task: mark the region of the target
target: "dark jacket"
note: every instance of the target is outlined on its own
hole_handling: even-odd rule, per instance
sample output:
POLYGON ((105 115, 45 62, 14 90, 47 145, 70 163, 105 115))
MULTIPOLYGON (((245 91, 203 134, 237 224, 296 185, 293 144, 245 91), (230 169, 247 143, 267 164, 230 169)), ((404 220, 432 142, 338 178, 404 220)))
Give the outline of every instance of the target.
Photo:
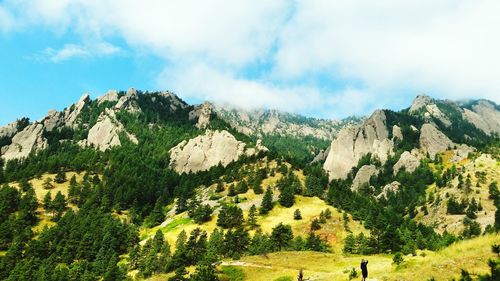
POLYGON ((360 265, 363 277, 366 278, 368 276, 368 272, 367 267, 368 261, 361 262, 361 265, 360 265))

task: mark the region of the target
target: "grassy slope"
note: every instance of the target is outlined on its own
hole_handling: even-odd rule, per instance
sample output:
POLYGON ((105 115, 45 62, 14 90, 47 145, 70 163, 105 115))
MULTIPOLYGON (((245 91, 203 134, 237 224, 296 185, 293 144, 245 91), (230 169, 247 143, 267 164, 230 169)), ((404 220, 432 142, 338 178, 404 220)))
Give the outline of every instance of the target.
POLYGON ((260 256, 243 257, 239 263, 233 266, 242 269, 245 274, 245 280, 251 281, 264 280, 272 280, 284 276, 296 277, 300 269, 304 269, 305 276, 314 280, 348 280, 348 272, 353 266, 359 271, 360 259, 365 258, 369 260, 369 280, 426 280, 434 276, 438 280, 447 280, 460 274, 460 269, 466 269, 475 274, 483 274, 488 272, 487 259, 493 256, 490 249, 492 243, 500 243, 500 234, 479 237, 474 239, 460 242, 438 252, 425 251, 425 255, 409 256, 405 257, 405 262, 397 268, 392 262, 392 256, 386 255, 358 256, 346 256, 338 251, 331 253, 301 252, 286 252, 270 254, 266 257, 260 256))
MULTIPOLYGON (((55 178, 55 174, 44 174, 39 178, 35 178, 28 181, 33 186, 39 205, 37 210, 39 219, 40 219, 37 225, 33 229, 34 233, 39 233, 46 226, 52 226, 56 224, 51 220, 53 215, 46 213, 43 207, 43 201, 46 193, 50 191, 53 200, 59 191, 65 196, 67 197, 69 184, 69 180, 74 174, 77 182, 82 182, 83 177, 84 173, 66 172, 67 181, 63 183, 58 183, 51 181, 54 187, 48 190, 43 188, 43 184, 46 179, 50 177, 52 180, 55 178)), ((12 182, 8 184, 14 187, 19 188, 18 182, 12 182)), ((75 206, 70 205, 71 208, 75 206)))
MULTIPOLYGON (((461 232, 463 228, 462 221, 466 215, 451 215, 446 213, 446 210, 448 198, 445 194, 453 195, 458 199, 466 198, 470 199, 475 198, 477 202, 481 202, 483 207, 483 211, 478 212, 476 221, 480 223, 483 230, 488 225, 494 225, 494 214, 496 209, 492 200, 488 198, 489 194, 488 186, 493 181, 500 182, 500 163, 488 155, 484 154, 474 160, 464 160, 456 167, 463 167, 462 174, 465 180, 468 174, 471 174, 472 190, 469 194, 465 194, 464 190, 457 188, 458 182, 458 178, 452 179, 451 186, 437 189, 435 184, 429 186, 427 193, 434 193, 435 198, 440 197, 442 201, 438 204, 427 203, 427 208, 430 214, 426 215, 422 212, 417 213, 416 219, 428 225, 434 226, 438 232, 446 231, 457 234, 461 232), (485 182, 479 182, 479 187, 476 186, 479 180, 474 173, 483 171, 486 175, 485 182)), ((447 160, 447 156, 445 153, 443 163, 446 168, 451 167, 451 163, 447 160)))

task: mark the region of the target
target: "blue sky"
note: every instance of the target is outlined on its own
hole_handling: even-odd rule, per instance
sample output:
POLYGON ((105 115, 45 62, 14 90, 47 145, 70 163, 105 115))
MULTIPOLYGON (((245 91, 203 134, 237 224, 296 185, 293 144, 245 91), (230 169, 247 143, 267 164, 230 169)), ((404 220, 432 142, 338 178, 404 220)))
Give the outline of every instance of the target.
POLYGON ((36 120, 44 116, 49 109, 61 110, 77 100, 85 91, 95 98, 110 89, 124 90, 130 87, 146 90, 171 90, 190 103, 198 103, 206 100, 248 108, 275 108, 321 118, 340 118, 348 116, 369 114, 376 108, 399 109, 408 106, 415 95, 424 92, 434 97, 455 99, 484 98, 499 102, 500 80, 500 38, 497 33, 500 28, 499 1, 404 1, 376 1, 372 3, 353 1, 224 1, 201 1, 36 0, 7 0, 0 3, 0 126, 24 115, 36 120))

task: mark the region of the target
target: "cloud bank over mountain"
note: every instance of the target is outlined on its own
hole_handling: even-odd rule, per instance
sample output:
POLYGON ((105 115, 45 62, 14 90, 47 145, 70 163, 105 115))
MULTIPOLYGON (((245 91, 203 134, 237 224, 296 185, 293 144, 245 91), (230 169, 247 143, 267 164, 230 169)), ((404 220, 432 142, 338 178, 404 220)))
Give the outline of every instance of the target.
POLYGON ((204 99, 246 107, 269 107, 326 117, 338 117, 353 114, 365 114, 379 107, 399 107, 408 103, 416 93, 426 92, 436 97, 458 99, 473 97, 482 97, 499 102, 500 82, 497 78, 500 71, 500 38, 497 34, 500 26, 500 3, 496 1, 384 1, 368 2, 346 1, 184 1, 69 1, 7 1, 0 4, 0 32, 7 34, 28 33, 34 29, 41 29, 61 38, 68 37, 68 42, 61 46, 47 46, 36 55, 45 57, 46 61, 59 63, 74 59, 109 56, 126 53, 132 57, 145 54, 157 57, 163 71, 157 72, 153 83, 155 87, 172 89, 183 97, 200 101, 204 99), (123 46, 116 46, 113 42, 118 39, 124 42, 123 46))

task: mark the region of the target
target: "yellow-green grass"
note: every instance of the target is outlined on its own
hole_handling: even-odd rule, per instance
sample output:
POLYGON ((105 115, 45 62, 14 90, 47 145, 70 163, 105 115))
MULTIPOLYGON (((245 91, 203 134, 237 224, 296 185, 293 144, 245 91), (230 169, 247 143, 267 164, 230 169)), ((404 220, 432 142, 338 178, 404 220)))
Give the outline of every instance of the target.
POLYGON ((417 221, 421 222, 428 225, 434 226, 436 231, 441 233, 447 231, 458 235, 463 229, 463 219, 466 215, 453 215, 447 214, 447 204, 449 196, 453 196, 459 201, 466 198, 471 201, 473 198, 482 205, 483 210, 478 212, 476 221, 480 224, 483 229, 488 225, 494 225, 494 214, 496 209, 493 200, 489 198, 489 184, 494 181, 500 182, 500 169, 498 169, 499 162, 488 155, 484 154, 469 162, 465 166, 461 167, 464 180, 470 175, 472 186, 469 195, 462 189, 457 188, 458 184, 458 178, 453 179, 450 186, 441 188, 437 188, 435 184, 430 185, 426 191, 428 197, 432 192, 435 198, 441 198, 439 205, 427 203, 428 214, 426 216, 421 210, 416 217, 417 221), (485 173, 484 182, 476 177, 476 172, 485 173))
MULTIPOLYGON (((47 192, 51 192, 52 197, 53 199, 59 190, 63 195, 67 196, 68 193, 69 181, 73 175, 75 175, 77 182, 81 182, 83 178, 83 173, 70 172, 66 172, 67 181, 63 183, 56 183, 54 180, 52 183, 54 187, 50 189, 45 189, 43 186, 44 181, 49 177, 53 180, 55 177, 55 174, 51 174, 47 173, 43 174, 40 178, 34 178, 28 181, 33 187, 35 191, 36 196, 39 202, 43 202, 43 200, 47 192)), ((18 182, 8 183, 12 186, 18 188, 19 184, 18 182)))
POLYGON ((426 251, 424 256, 421 251, 417 256, 404 256, 405 261, 399 267, 392 263, 392 255, 352 256, 346 256, 336 251, 332 253, 302 252, 286 252, 274 253, 267 256, 255 256, 243 257, 235 267, 243 270, 245 274, 245 280, 253 281, 262 280, 274 280, 280 277, 287 276, 296 277, 300 269, 304 270, 305 277, 314 280, 347 280, 347 272, 354 267, 359 271, 359 263, 362 258, 368 259, 369 280, 426 280, 433 277, 437 280, 448 280, 453 277, 459 276, 461 269, 466 269, 472 274, 486 274, 489 270, 487 263, 488 259, 495 256, 491 251, 492 243, 500 243, 500 234, 492 234, 457 243, 447 248, 437 252, 426 251))

